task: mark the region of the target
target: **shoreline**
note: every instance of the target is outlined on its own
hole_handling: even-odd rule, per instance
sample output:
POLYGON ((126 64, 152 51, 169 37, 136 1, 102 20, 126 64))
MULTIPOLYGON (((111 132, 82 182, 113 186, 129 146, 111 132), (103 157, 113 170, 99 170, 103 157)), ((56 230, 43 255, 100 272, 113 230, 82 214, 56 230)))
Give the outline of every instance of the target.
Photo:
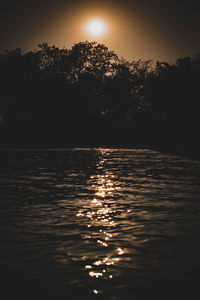
POLYGON ((0 151, 42 151, 49 150, 54 151, 62 150, 60 151, 68 150, 73 149, 71 150, 78 149, 101 149, 99 148, 106 149, 114 149, 131 150, 135 149, 158 151, 164 154, 176 155, 179 156, 194 160, 196 160, 200 161, 200 150, 199 148, 193 149, 186 149, 182 149, 179 147, 174 146, 170 145, 161 146, 159 145, 149 145, 145 144, 135 145, 128 145, 102 144, 73 144, 63 145, 65 144, 60 145, 56 144, 56 145, 33 144, 35 145, 25 144, 21 145, 17 144, 18 145, 8 145, 0 146, 0 151))

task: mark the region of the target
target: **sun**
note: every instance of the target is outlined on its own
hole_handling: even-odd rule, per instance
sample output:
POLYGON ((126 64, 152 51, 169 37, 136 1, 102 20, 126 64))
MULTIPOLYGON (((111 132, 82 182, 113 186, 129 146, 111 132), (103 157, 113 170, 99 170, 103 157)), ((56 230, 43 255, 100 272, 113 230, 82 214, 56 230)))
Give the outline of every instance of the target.
POLYGON ((88 33, 93 36, 100 36, 105 33, 105 32, 107 28, 106 24, 101 20, 99 19, 93 19, 91 20, 87 23, 85 28, 87 32, 88 33))

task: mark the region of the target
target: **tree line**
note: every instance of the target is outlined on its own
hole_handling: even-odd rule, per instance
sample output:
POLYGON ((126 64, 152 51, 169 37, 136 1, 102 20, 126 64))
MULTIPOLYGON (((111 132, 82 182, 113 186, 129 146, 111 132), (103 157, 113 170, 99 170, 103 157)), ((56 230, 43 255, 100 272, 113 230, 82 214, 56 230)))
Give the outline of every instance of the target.
POLYGON ((174 63, 147 60, 127 61, 108 49, 105 45, 87 41, 75 44, 71 49, 61 48, 51 46, 46 43, 40 44, 36 50, 29 52, 24 52, 20 49, 8 50, 0 54, 0 79, 1 83, 0 96, 0 128, 2 144, 16 143, 27 140, 40 144, 91 144, 136 145, 151 144, 176 145, 180 144, 184 147, 189 144, 195 146, 199 125, 200 77, 200 54, 192 58, 188 57, 180 58, 174 63))

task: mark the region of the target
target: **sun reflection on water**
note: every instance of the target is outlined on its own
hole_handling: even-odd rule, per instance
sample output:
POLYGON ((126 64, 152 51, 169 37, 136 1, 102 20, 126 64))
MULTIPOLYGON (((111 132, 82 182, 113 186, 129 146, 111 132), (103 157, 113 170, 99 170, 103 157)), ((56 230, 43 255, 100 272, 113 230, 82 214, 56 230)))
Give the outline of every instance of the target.
POLYGON ((166 281, 166 286, 178 275, 180 287, 182 279, 187 283, 194 266, 196 282, 198 256, 200 243, 198 239, 200 214, 198 202, 199 196, 199 166, 189 160, 184 163, 182 157, 178 163, 178 158, 145 150, 110 150, 88 149, 88 150, 40 151, 38 158, 31 163, 26 164, 26 154, 9 153, 7 160, 14 159, 9 166, 9 173, 1 174, 3 190, 0 213, 2 224, 6 225, 2 230, 3 237, 1 250, 2 261, 7 257, 3 269, 13 271, 12 279, 15 287, 17 274, 26 272, 28 282, 35 284, 51 294, 51 288, 56 292, 55 298, 60 298, 58 293, 64 297, 74 293, 78 295, 77 299, 90 299, 90 296, 105 299, 133 298, 135 294, 135 287, 139 287, 139 293, 142 286, 152 287, 151 282, 155 282, 156 289, 160 282, 166 281), (36 166, 44 166, 46 171, 42 171, 36 166), (6 247, 4 236, 9 243, 6 247), (16 189, 20 185, 20 192, 16 189), (6 195, 3 191, 10 191, 6 195), (46 172, 46 177, 41 173, 46 172))
MULTIPOLYGON (((102 154, 104 157, 98 164, 97 169, 100 171, 99 174, 91 175, 88 182, 94 193, 94 197, 89 201, 85 207, 80 209, 76 215, 79 218, 87 218, 88 220, 87 228, 91 228, 89 234, 85 236, 89 243, 96 244, 95 258, 90 258, 90 263, 85 265, 85 269, 88 273, 89 277, 99 280, 101 278, 105 280, 111 280, 115 277, 117 265, 119 264, 122 259, 122 255, 126 252, 120 246, 116 247, 116 241, 113 240, 113 231, 116 226, 115 217, 116 213, 116 209, 111 206, 111 205, 115 190, 120 188, 115 186, 114 175, 109 173, 103 169, 106 162, 107 153, 104 149, 102 154)), ((97 294, 102 291, 94 289, 92 293, 97 294)))

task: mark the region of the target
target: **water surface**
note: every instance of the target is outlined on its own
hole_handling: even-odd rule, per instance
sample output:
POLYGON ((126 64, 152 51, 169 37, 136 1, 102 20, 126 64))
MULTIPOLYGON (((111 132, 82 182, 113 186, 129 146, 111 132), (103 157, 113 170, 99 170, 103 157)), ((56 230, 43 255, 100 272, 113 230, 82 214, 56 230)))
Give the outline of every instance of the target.
POLYGON ((48 150, 22 150, 0 151, 0 265, 3 278, 2 284, 9 295, 12 291, 16 295, 52 296, 56 299, 100 299, 133 299, 134 295, 141 295, 145 292, 153 294, 172 295, 172 290, 191 294, 198 285, 200 266, 199 254, 200 250, 200 163, 189 159, 148 150, 100 149, 52 149, 48 150))

